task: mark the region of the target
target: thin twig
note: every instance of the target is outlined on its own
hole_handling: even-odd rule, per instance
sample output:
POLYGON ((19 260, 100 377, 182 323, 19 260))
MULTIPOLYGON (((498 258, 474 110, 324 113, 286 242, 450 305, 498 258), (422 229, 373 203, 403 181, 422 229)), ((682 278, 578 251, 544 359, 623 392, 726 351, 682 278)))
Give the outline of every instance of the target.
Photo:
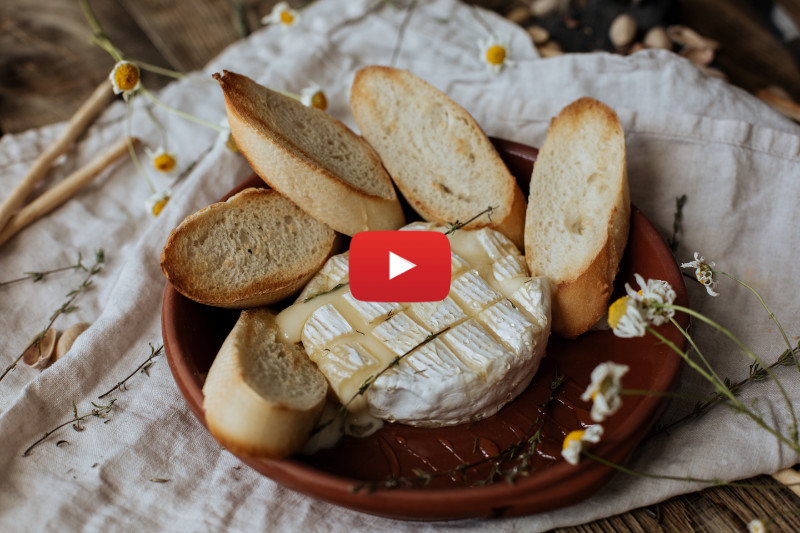
POLYGON ((4 371, 0 376, 0 381, 2 381, 8 373, 14 370, 19 362, 30 348, 39 344, 47 331, 62 314, 72 312, 77 308, 72 305, 78 296, 92 285, 91 278, 99 272, 105 260, 105 252, 101 249, 96 252, 94 265, 89 269, 86 277, 79 287, 67 294, 67 300, 51 315, 48 325, 24 348, 22 352, 4 371))
POLYGON ((141 371, 148 375, 149 375, 148 370, 153 363, 154 358, 162 354, 163 350, 163 345, 159 346, 156 350, 151 343, 150 346, 151 352, 149 357, 143 362, 132 372, 108 391, 98 396, 98 399, 102 399, 116 390, 122 390, 128 380, 141 371))
POLYGON ((449 235, 462 228, 466 226, 480 217, 485 214, 489 217, 491 223, 491 213, 497 208, 490 206, 485 209, 479 213, 475 215, 465 222, 460 222, 457 220, 453 223, 447 223, 450 227, 444 235, 449 235))
POLYGON ((82 431, 84 428, 79 424, 83 421, 91 417, 104 418, 111 412, 114 403, 117 399, 111 399, 107 405, 100 405, 90 402, 94 408, 87 415, 78 416, 77 407, 73 400, 73 418, 63 423, 48 431, 40 438, 32 444, 23 452, 22 457, 27 457, 34 448, 46 440, 53 433, 66 426, 72 424, 76 431, 82 431))
POLYGON ((391 58, 390 65, 394 67, 398 58, 407 28, 416 7, 417 1, 413 0, 407 9, 406 14, 398 30, 398 34, 391 58))

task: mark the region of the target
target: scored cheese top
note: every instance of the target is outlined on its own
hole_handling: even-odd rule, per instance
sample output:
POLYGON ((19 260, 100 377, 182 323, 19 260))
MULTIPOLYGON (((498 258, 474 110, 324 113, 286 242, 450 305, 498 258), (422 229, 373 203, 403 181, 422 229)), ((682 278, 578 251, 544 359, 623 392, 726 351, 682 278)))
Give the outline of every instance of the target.
MULTIPOLYGON (((524 258, 512 242, 495 230, 485 228, 473 231, 459 230, 449 235, 451 250, 451 287, 448 296, 440 302, 399 303, 362 302, 352 297, 348 284, 348 253, 331 257, 294 303, 278 315, 277 322, 285 342, 302 342, 307 353, 328 380, 333 391, 352 414, 347 426, 352 434, 377 429, 370 417, 420 426, 438 426, 458 424, 491 416, 526 388, 538 368, 550 331, 551 286, 547 278, 530 278, 524 258), (364 395, 357 394, 368 383, 364 395)), ((447 227, 417 221, 401 229, 447 232, 447 227)))

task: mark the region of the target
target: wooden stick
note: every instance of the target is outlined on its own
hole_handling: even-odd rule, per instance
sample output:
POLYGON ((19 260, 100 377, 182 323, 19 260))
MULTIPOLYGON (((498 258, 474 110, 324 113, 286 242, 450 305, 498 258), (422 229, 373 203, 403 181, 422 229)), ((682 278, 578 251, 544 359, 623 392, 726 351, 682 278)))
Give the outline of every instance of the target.
POLYGON ((796 121, 800 121, 800 105, 793 101, 785 98, 768 90, 762 90, 757 91, 757 97, 769 105, 774 109, 780 112, 786 116, 796 121))
MULTIPOLYGON (((127 138, 123 138, 115 143, 111 148, 95 157, 87 165, 76 171, 45 192, 39 197, 24 207, 15 215, 9 221, 0 233, 0 245, 3 244, 21 229, 30 224, 62 204, 81 188, 90 182, 103 170, 117 159, 128 152, 127 138)), ((139 141, 134 138, 130 140, 135 144, 139 141)))
POLYGON ((791 468, 787 468, 772 475, 773 478, 785 485, 796 494, 800 497, 800 473, 791 468))
POLYGON ((36 185, 47 173, 56 159, 68 150, 71 145, 81 134, 101 111, 105 108, 114 96, 110 81, 106 79, 96 88, 92 94, 80 107, 70 120, 65 131, 53 145, 39 156, 32 167, 6 200, 0 206, 0 229, 3 229, 16 210, 21 207, 36 185))

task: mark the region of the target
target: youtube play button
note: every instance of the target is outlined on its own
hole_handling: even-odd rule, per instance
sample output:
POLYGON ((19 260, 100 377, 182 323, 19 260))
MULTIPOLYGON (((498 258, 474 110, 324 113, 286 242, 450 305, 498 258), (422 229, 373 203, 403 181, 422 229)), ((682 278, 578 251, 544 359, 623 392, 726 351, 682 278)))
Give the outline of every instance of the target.
POLYGON ((451 275, 450 247, 448 237, 439 232, 419 231, 371 231, 357 233, 351 240, 349 260, 349 275, 351 295, 358 300, 380 302, 415 302, 443 300, 449 294, 451 275))

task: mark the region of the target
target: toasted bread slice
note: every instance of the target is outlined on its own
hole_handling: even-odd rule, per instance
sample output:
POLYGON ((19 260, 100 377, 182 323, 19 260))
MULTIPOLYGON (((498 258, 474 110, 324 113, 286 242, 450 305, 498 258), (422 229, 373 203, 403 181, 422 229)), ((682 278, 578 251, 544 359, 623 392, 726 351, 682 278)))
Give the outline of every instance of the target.
POLYGON ((469 113, 440 91, 407 71, 387 67, 371 66, 357 71, 351 92, 351 108, 362 135, 375 149, 401 193, 424 220, 445 223, 466 222, 489 207, 495 208, 490 215, 481 216, 466 227, 474 229, 488 226, 501 232, 522 249, 526 202, 521 190, 490 141, 469 113))
POLYGON ((230 128, 238 148, 258 175, 271 186, 295 202, 300 208, 337 231, 351 236, 359 231, 396 229, 404 224, 404 216, 391 180, 372 148, 345 125, 319 109, 308 107, 292 98, 266 88, 247 77, 223 70, 223 75, 214 74, 223 90, 230 128))
POLYGON ((581 98, 563 109, 551 122, 545 141, 539 152, 532 175, 525 227, 525 255, 532 276, 547 276, 555 283, 556 289, 553 305, 553 329, 558 335, 573 338, 586 331, 604 315, 627 240, 630 220, 630 206, 624 134, 615 111, 595 99, 581 98))
POLYGON ((279 301, 298 291, 319 270, 336 246, 336 234, 332 229, 308 215, 275 190, 249 188, 225 201, 211 205, 187 217, 171 233, 161 253, 161 267, 165 276, 178 292, 195 301, 208 305, 230 308, 244 308, 265 305, 279 301))
POLYGON ((324 377, 309 359, 300 345, 282 343, 278 340, 274 313, 265 308, 244 310, 234 327, 224 342, 210 370, 203 388, 205 418, 209 430, 218 442, 234 453, 253 457, 282 458, 302 450, 324 406, 328 385, 324 377))

